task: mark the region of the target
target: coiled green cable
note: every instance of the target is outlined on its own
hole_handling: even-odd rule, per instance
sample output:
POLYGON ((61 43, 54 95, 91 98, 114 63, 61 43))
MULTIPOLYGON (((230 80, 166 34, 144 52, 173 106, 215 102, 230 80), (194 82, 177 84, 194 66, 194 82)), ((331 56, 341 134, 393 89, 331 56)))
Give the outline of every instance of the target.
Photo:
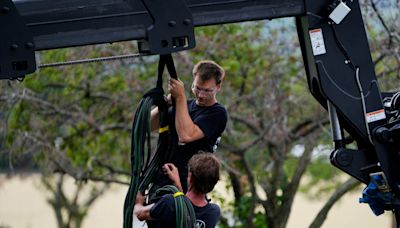
POLYGON ((173 194, 175 207, 176 216, 175 221, 176 219, 176 228, 194 228, 195 226, 196 218, 194 209, 192 204, 190 200, 181 192, 175 186, 171 185, 167 185, 155 191, 157 196, 161 196, 167 194, 173 194))
POLYGON ((133 213, 136 197, 139 190, 145 190, 154 179, 155 176, 160 168, 163 158, 167 152, 169 139, 169 131, 164 131, 159 133, 157 149, 153 155, 151 149, 151 111, 154 106, 157 106, 159 110, 159 124, 162 129, 167 128, 167 105, 164 99, 164 92, 162 88, 162 74, 164 69, 164 65, 167 64, 168 70, 171 76, 176 78, 176 74, 171 54, 160 56, 160 61, 159 63, 157 87, 151 90, 144 95, 137 108, 134 116, 134 120, 132 126, 131 157, 131 170, 132 176, 130 186, 124 202, 124 217, 123 228, 132 228, 133 220, 133 213))

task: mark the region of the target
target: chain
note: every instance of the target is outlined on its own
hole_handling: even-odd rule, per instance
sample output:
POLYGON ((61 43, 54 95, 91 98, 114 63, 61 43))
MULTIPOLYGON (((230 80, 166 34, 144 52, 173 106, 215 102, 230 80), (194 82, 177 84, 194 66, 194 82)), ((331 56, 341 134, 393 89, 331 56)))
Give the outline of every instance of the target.
POLYGON ((79 64, 91 63, 98 62, 110 61, 126 59, 133 58, 135 58, 143 56, 147 56, 148 54, 137 53, 135 54, 130 54, 114 56, 104 57, 94 58, 75 60, 67 61, 50 63, 46 63, 38 65, 38 68, 42 69, 44 68, 55 67, 72 65, 79 64))

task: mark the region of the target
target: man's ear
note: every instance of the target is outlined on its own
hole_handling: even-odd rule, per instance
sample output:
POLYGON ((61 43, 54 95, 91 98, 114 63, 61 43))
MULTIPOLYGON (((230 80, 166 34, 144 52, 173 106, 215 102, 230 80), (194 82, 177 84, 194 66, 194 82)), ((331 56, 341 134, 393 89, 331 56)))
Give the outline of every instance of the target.
POLYGON ((221 89, 221 86, 222 82, 218 84, 217 83, 216 89, 218 93, 221 89))
POLYGON ((188 183, 191 184, 192 182, 192 174, 189 170, 188 177, 188 183))

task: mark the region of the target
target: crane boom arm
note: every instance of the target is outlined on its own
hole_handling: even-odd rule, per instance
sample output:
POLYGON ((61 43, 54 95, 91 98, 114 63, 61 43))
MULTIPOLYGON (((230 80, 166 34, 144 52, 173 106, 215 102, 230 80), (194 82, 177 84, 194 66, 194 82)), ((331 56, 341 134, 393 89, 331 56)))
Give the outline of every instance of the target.
MULTIPOLYGON (((36 50, 41 50, 75 46, 102 43, 107 43, 126 40, 138 40, 147 38, 146 29, 153 24, 153 19, 141 1, 113 0, 109 1, 87 0, 83 1, 79 0, 41 0, 33 1, 26 0, 22 1, 15 1, 15 6, 31 31, 35 42, 36 50)), ((187 0, 187 7, 193 15, 193 19, 194 26, 200 26, 276 18, 283 17, 304 15, 304 0, 191 0, 187 0)))

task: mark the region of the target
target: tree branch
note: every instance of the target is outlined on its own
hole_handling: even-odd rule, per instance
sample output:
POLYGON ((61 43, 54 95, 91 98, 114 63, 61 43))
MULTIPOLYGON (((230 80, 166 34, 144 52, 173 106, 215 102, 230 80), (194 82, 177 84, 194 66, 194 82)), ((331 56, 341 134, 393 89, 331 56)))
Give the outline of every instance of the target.
POLYGON ((324 119, 318 121, 312 120, 306 120, 295 127, 294 127, 289 134, 289 137, 291 141, 296 141, 314 132, 320 128, 322 126, 329 124, 329 120, 326 116, 324 119))
POLYGON ((249 182, 249 186, 251 194, 251 205, 246 219, 247 221, 247 227, 253 228, 253 221, 256 204, 259 198, 256 191, 256 185, 252 171, 244 157, 243 155, 240 160, 243 165, 249 182))
POLYGON ((395 38, 390 30, 386 24, 386 23, 382 17, 378 9, 377 8, 375 3, 374 0, 370 0, 371 4, 372 7, 378 18, 378 19, 381 23, 389 37, 388 49, 390 49, 393 43, 393 38, 395 38))
MULTIPOLYGON (((126 185, 130 184, 127 182, 121 181, 114 178, 110 178, 94 176, 89 172, 73 166, 70 160, 64 156, 59 152, 51 145, 47 142, 39 137, 25 132, 24 136, 28 139, 32 140, 36 144, 44 147, 49 151, 51 156, 48 158, 52 161, 57 165, 57 171, 62 173, 66 173, 72 177, 76 180, 83 181, 89 180, 102 182, 107 183, 114 183, 126 185)), ((109 175, 111 174, 106 174, 109 175)))
POLYGON ((292 178, 286 189, 283 190, 283 196, 282 203, 279 214, 282 216, 282 221, 287 221, 288 218, 290 214, 292 205, 296 194, 300 184, 301 179, 305 171, 311 160, 312 152, 316 143, 314 137, 310 137, 312 138, 308 140, 310 142, 305 144, 305 148, 303 153, 297 163, 297 165, 292 178))
POLYGON ((131 177, 132 176, 131 173, 121 170, 118 170, 111 166, 103 162, 96 158, 94 158, 94 162, 101 167, 103 167, 107 169, 110 173, 114 174, 118 174, 127 176, 131 177))
POLYGON ((357 180, 351 177, 345 182, 334 192, 314 219, 309 228, 317 228, 321 227, 333 205, 344 195, 349 191, 353 189, 361 183, 357 180))

